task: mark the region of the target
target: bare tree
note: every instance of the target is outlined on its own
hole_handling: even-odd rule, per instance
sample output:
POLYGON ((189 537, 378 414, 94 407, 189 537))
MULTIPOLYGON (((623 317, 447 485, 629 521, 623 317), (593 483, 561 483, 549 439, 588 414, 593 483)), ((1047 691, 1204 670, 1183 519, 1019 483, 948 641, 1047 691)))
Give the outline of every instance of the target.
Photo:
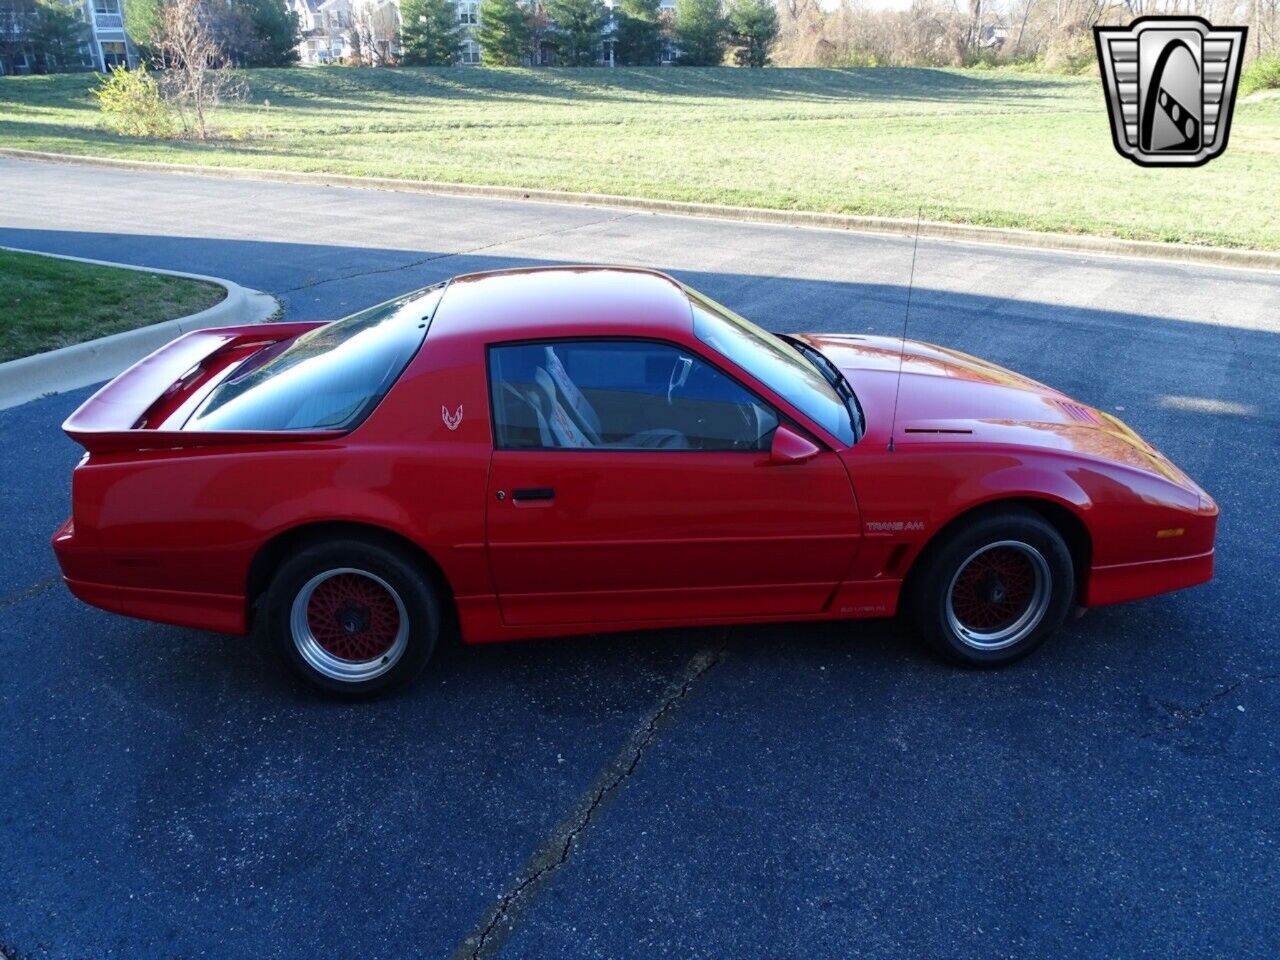
POLYGON ((1026 30, 1027 21, 1034 6, 1035 0, 1023 0, 1023 4, 1017 36, 1010 56, 1016 59, 1022 47, 1023 38, 1026 30))
POLYGON ((360 67, 365 65, 365 53, 369 46, 362 21, 353 9, 346 31, 347 62, 349 66, 360 67))
POLYGON ((353 66, 387 66, 395 63, 397 59, 397 39, 399 32, 398 16, 391 6, 377 7, 363 0, 353 0, 350 13, 350 23, 347 33, 348 47, 351 51, 350 59, 353 66))
POLYGON ((981 36, 983 7, 982 0, 968 0, 968 15, 965 33, 965 46, 967 51, 973 51, 977 46, 981 36))
POLYGON ((203 0, 172 0, 161 12, 154 44, 159 53, 160 65, 165 68, 161 86, 165 97, 176 109, 186 132, 203 141, 209 134, 209 116, 224 100, 237 99, 243 94, 239 78, 226 63, 226 55, 213 30, 210 6, 203 0))
POLYGON ((816 0, 777 0, 782 34, 773 54, 776 62, 787 66, 892 65, 956 65, 980 57, 997 61, 1040 59, 1048 68, 1076 72, 1097 71, 1092 28, 1099 23, 1125 24, 1143 15, 1198 15, 1216 24, 1248 24, 1250 29, 1247 61, 1280 48, 1280 0, 912 0, 909 9, 888 9, 860 0, 841 0, 838 6, 816 0))

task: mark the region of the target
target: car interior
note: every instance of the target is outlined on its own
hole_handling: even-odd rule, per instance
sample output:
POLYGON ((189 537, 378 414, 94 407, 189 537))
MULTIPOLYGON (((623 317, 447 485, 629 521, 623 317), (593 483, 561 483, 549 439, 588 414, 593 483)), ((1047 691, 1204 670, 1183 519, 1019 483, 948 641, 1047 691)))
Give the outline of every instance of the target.
POLYGON ((776 413, 742 386, 700 358, 667 343, 617 340, 524 344, 493 347, 490 351, 490 372, 498 446, 506 448, 539 448, 662 450, 767 450, 778 421, 776 413))

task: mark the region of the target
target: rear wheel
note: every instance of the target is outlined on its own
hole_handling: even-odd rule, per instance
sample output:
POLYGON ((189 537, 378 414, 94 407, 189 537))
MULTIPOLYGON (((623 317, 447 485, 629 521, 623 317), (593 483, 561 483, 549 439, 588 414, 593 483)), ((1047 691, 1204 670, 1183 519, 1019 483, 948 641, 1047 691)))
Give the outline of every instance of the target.
POLYGON ((970 666, 987 667, 1008 664, 1031 652, 1061 625, 1070 608, 1075 591, 1073 563, 1069 549, 1060 534, 1044 519, 1030 511, 1020 509, 978 518, 951 533, 927 554, 913 585, 910 607, 917 629, 933 649, 951 661, 970 666))
POLYGON ((341 695, 364 696, 401 684, 418 675, 433 651, 440 628, 440 605, 437 592, 411 561, 397 551, 356 539, 315 544, 300 551, 280 568, 268 589, 266 611, 272 641, 289 665, 318 688, 341 695))

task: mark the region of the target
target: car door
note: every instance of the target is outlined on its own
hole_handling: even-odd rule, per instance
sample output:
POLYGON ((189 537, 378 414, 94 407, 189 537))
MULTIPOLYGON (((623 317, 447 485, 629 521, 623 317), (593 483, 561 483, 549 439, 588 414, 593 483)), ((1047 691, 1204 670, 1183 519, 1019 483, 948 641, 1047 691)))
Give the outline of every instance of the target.
POLYGON ((506 344, 489 347, 489 369, 495 440, 487 496, 487 553, 504 620, 512 625, 712 618, 812 613, 821 610, 850 565, 858 544, 860 525, 851 484, 839 457, 827 448, 805 462, 778 464, 770 460, 769 443, 779 418, 773 408, 696 352, 662 341, 611 339, 506 344))

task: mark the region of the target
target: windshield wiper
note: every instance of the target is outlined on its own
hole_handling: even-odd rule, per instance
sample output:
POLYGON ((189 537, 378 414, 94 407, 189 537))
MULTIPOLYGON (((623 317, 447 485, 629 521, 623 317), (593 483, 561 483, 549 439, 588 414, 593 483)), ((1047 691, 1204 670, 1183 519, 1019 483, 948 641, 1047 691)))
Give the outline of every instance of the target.
POLYGON ((856 395, 846 377, 832 361, 818 350, 798 339, 788 335, 779 336, 799 351, 832 386, 848 410, 854 432, 854 443, 865 433, 865 416, 856 395))

